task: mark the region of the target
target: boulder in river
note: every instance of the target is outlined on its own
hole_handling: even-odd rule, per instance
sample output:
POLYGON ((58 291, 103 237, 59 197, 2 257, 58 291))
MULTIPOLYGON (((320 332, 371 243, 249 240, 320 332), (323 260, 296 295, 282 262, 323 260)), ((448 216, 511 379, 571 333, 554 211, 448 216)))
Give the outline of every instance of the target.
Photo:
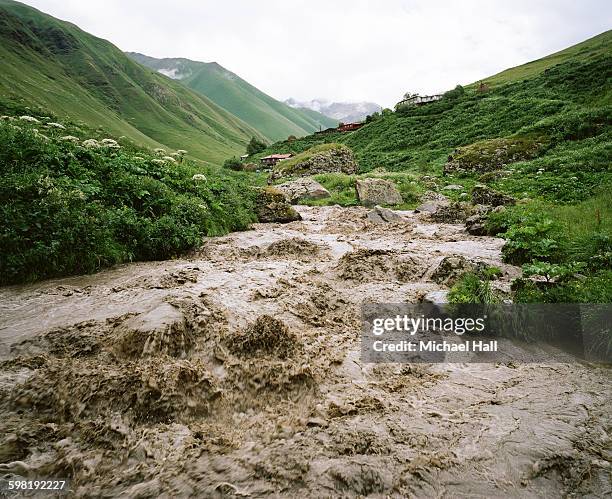
POLYGON ((394 183, 380 178, 357 179, 355 185, 357 198, 361 204, 366 206, 385 205, 392 205, 401 204, 403 200, 401 195, 394 183))
POLYGON ((375 206, 375 208, 366 215, 366 218, 372 222, 377 223, 390 223, 401 222, 405 220, 400 214, 388 209, 379 206, 375 206))
POLYGON ((259 222, 266 223, 286 223, 294 221, 301 220, 301 216, 289 203, 284 193, 273 187, 267 187, 258 191, 255 203, 255 209, 259 222))
POLYGON ((465 220, 466 231, 470 234, 478 236, 491 235, 495 235, 499 232, 492 231, 486 227, 486 223, 489 213, 494 211, 496 212, 506 209, 502 206, 494 207, 490 205, 476 205, 473 209, 473 214, 465 220))
POLYGON ((322 199, 330 197, 329 191, 323 187, 320 183, 310 177, 304 177, 277 185, 274 187, 283 192, 290 203, 295 204, 304 200, 315 199, 322 199))
POLYGON ((418 206, 415 210, 416 213, 424 212, 429 213, 434 213, 439 209, 444 206, 448 206, 450 202, 448 197, 434 191, 427 191, 421 198, 422 204, 418 206))

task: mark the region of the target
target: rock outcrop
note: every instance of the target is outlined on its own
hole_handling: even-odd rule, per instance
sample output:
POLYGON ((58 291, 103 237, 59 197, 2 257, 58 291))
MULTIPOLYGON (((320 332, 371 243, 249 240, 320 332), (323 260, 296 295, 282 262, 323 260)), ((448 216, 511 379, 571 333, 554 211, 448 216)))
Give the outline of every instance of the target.
POLYGON ((364 178, 356 181, 355 185, 357 198, 360 203, 365 206, 386 205, 392 205, 401 204, 403 200, 401 195, 394 183, 380 178, 364 178))
POLYGON ((469 203, 461 202, 452 202, 452 203, 440 206, 430 215, 430 219, 437 222, 453 224, 458 223, 463 223, 469 215, 471 211, 471 207, 469 203))
POLYGON ((304 200, 315 199, 322 199, 330 197, 330 192, 319 183, 310 177, 303 177, 296 180, 288 182, 275 186, 275 188, 284 193, 288 201, 292 204, 298 203, 304 200))
POLYGON ((286 223, 294 221, 301 220, 301 216, 289 203, 284 193, 273 187, 266 187, 258 192, 255 203, 255 209, 259 222, 266 223, 286 223))
POLYGON ((533 158, 539 155, 548 143, 545 138, 523 137, 512 137, 510 138, 499 138, 482 141, 456 149, 449 157, 444 169, 444 174, 457 173, 483 173, 502 169, 508 164, 533 158))
POLYGON ((494 207, 490 205, 479 205, 481 204, 474 206, 472 215, 465 220, 466 231, 470 234, 478 236, 491 235, 496 235, 498 232, 493 232, 485 226, 488 216, 491 212, 504 210, 503 206, 494 207))
POLYGON ((431 280, 439 285, 451 286, 465 273, 474 270, 475 266, 463 257, 461 256, 446 256, 440 261, 431 274, 431 280))
POLYGON ((270 175, 273 180, 284 177, 295 176, 307 176, 324 173, 336 173, 355 174, 357 171, 357 164, 351 149, 343 145, 337 144, 335 147, 316 152, 307 151, 293 158, 277 163, 270 175), (299 159, 303 156, 303 160, 299 159))

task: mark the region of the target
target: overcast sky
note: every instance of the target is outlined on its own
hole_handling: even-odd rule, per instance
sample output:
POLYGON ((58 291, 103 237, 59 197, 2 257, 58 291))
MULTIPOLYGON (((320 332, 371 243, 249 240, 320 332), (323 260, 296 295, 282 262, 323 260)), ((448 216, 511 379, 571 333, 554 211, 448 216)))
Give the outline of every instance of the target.
POLYGON ((207 62, 215 61, 277 99, 292 97, 303 100, 321 97, 338 101, 372 101, 390 107, 407 91, 429 94, 446 90, 460 83, 469 83, 502 70, 546 55, 612 28, 612 3, 608 0, 474 0, 452 1, 418 0, 164 0, 24 0, 28 4, 61 19, 71 21, 86 31, 109 40, 123 50, 140 52, 155 57, 182 57, 207 62))

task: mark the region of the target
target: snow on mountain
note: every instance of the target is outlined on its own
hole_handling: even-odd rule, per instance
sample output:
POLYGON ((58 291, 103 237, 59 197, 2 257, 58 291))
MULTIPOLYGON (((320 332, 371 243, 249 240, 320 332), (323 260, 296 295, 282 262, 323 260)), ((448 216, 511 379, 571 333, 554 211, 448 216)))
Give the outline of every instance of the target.
POLYGON ((313 110, 344 123, 362 121, 368 115, 381 110, 381 106, 375 103, 369 102, 332 102, 328 100, 319 98, 308 101, 298 101, 290 97, 284 102, 288 105, 295 108, 305 108, 313 110))

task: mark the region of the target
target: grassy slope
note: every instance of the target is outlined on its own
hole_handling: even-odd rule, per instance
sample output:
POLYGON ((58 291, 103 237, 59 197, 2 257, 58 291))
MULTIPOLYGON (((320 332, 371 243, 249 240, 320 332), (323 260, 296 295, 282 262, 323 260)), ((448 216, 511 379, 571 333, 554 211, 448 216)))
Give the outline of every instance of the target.
MULTIPOLYGON (((584 61, 602 55, 609 54, 610 46, 611 31, 608 31, 568 48, 531 62, 516 67, 510 68, 483 80, 490 85, 495 86, 513 82, 534 76, 541 72, 558 64, 577 58, 579 58, 584 61)), ((477 85, 477 83, 473 83, 472 86, 477 85)))
POLYGON ((115 135, 126 135, 137 143, 150 146, 161 144, 177 149, 187 149, 192 156, 205 161, 218 164, 229 155, 242 153, 250 137, 258 134, 255 130, 205 97, 134 62, 109 42, 87 34, 72 24, 61 21, 20 3, 7 0, 0 0, 0 104, 4 107, 15 105, 41 107, 57 115, 80 120, 93 127, 102 126, 115 135))
POLYGON ((323 128, 336 126, 337 122, 317 112, 295 109, 270 97, 238 76, 216 63, 205 63, 181 59, 158 59, 138 54, 128 53, 133 59, 153 69, 162 69, 170 67, 179 67, 181 71, 189 75, 182 79, 181 83, 207 97, 220 106, 229 111, 259 131, 270 140, 284 139, 290 135, 302 136, 323 128))

